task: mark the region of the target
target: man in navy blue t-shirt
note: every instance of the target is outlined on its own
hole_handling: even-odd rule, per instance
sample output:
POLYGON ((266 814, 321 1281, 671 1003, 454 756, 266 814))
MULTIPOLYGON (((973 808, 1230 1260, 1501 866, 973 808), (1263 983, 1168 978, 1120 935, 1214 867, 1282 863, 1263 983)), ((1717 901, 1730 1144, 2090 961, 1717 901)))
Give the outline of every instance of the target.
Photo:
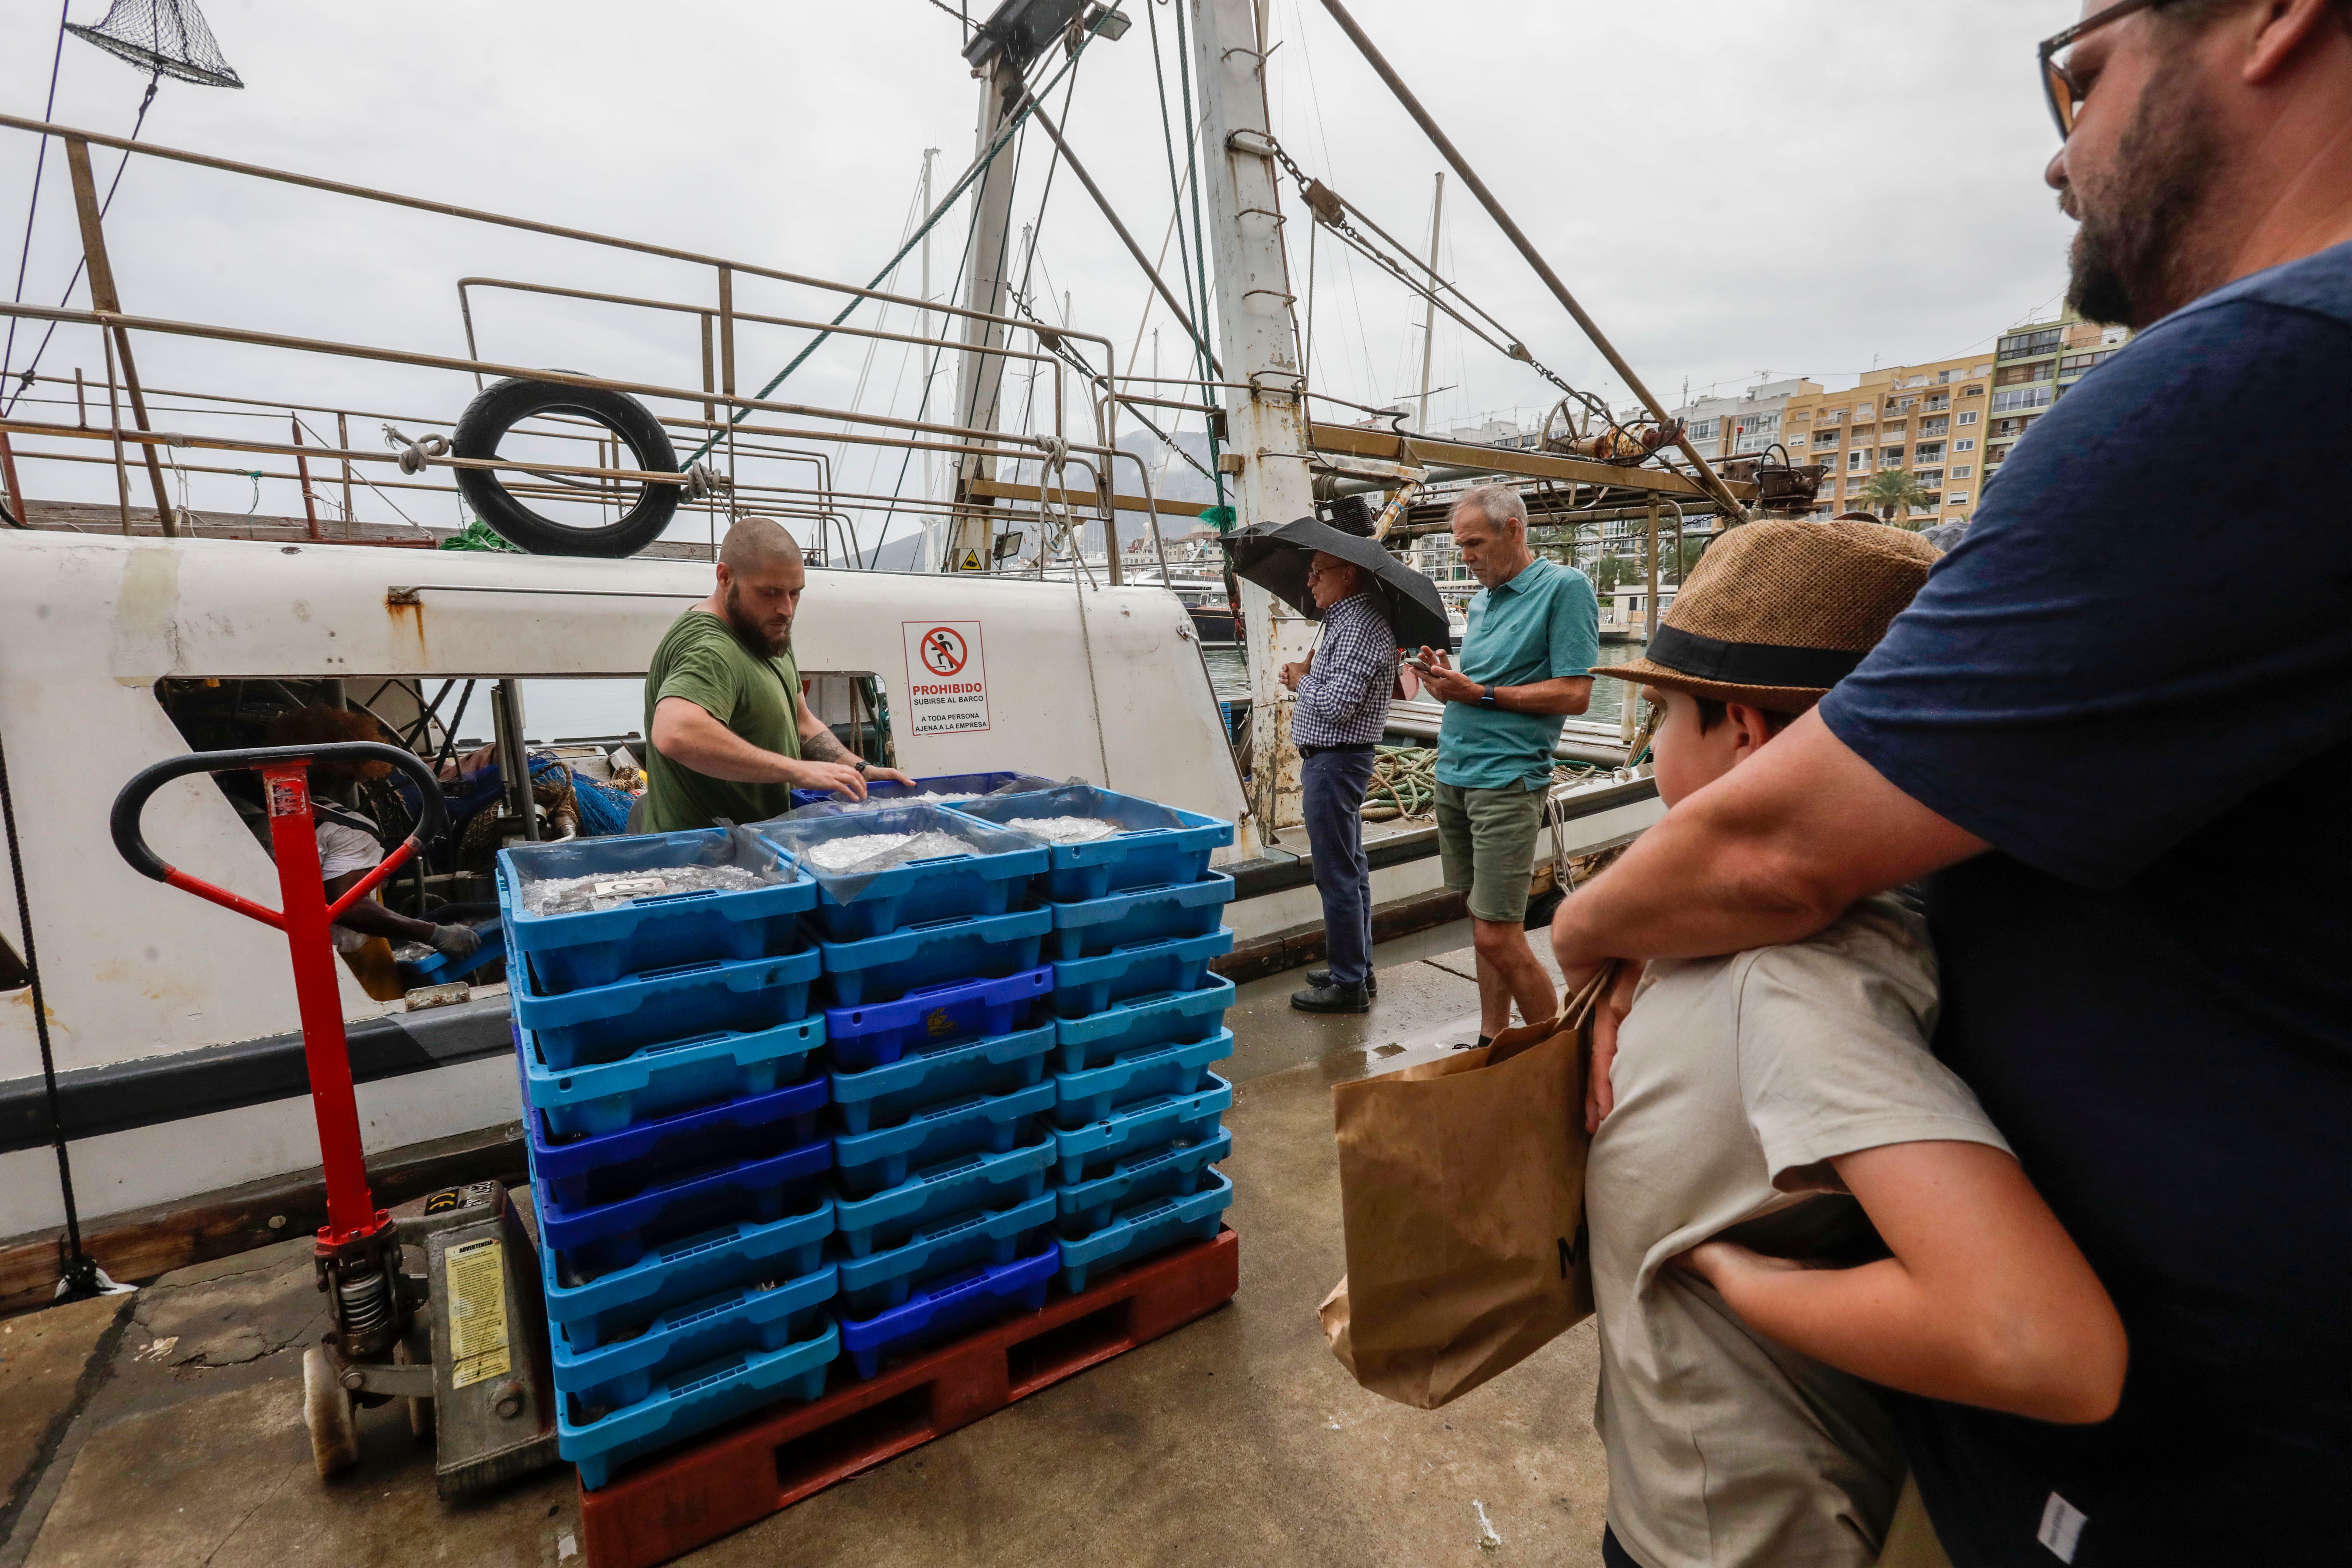
MULTIPOLYGON (((2120 1409, 2099 1426, 2060 1427, 1925 1400, 1905 1402, 1905 1435, 1924 1502, 1951 1559, 1962 1564, 2352 1562, 2352 7, 2344 0, 2143 0, 2091 14, 2048 79, 2065 144, 2049 176, 2080 223, 2072 300, 2085 315, 2145 330, 2061 400, 2017 446, 1969 531, 1878 648, 1757 761, 1691 796, 1560 911, 1554 945, 1572 973, 1601 960, 1725 953, 1809 935, 1862 895, 1925 878, 1945 990, 1935 1048, 1969 1083, 2107 1287, 2130 1333, 2130 1367, 2120 1409)), ((1594 1066, 1594 1110, 1606 1113, 1610 1040, 1594 1066)))

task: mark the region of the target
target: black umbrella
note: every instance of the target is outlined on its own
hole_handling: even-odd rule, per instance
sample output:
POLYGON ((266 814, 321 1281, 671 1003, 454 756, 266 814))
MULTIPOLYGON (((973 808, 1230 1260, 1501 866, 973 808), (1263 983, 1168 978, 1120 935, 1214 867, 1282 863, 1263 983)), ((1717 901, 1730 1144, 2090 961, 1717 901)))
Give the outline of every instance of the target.
POLYGON ((1382 605, 1399 647, 1449 647, 1450 622, 1443 601, 1431 579, 1398 560, 1370 538, 1345 532, 1310 517, 1272 528, 1249 527, 1227 535, 1223 542, 1236 574, 1258 584, 1310 619, 1320 619, 1306 579, 1313 553, 1324 552, 1360 567, 1367 588, 1382 605))

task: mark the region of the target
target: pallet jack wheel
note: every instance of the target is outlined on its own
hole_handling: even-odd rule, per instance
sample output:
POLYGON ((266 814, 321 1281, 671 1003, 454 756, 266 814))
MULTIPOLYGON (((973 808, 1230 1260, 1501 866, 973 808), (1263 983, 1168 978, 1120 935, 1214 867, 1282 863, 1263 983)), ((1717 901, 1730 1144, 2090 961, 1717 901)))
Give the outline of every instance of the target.
POLYGON ((319 1475, 323 1480, 356 1464, 360 1456, 352 1396, 341 1386, 336 1369, 323 1346, 313 1344, 303 1353, 304 1415, 319 1475))

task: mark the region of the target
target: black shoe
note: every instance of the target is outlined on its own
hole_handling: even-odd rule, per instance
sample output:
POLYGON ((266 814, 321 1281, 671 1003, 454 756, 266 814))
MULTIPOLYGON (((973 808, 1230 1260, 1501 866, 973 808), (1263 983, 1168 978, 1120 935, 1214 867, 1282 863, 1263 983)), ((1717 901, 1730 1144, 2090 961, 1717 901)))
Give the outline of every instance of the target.
MULTIPOLYGON (((1333 985, 1332 972, 1328 967, 1309 970, 1306 976, 1309 987, 1323 988, 1333 985)), ((1368 970, 1365 988, 1370 995, 1376 997, 1378 994, 1377 972, 1368 970)))
POLYGON ((1370 1011, 1372 998, 1368 987, 1323 984, 1292 993, 1289 1003, 1295 1010, 1322 1014, 1362 1014, 1370 1011))

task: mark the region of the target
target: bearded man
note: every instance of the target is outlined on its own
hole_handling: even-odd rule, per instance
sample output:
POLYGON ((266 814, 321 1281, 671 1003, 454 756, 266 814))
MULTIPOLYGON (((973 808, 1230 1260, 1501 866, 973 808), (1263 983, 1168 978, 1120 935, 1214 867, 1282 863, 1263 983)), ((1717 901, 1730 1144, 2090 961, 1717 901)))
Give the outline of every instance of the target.
POLYGON ((781 525, 767 518, 746 518, 733 524, 720 547, 713 594, 683 613, 658 646, 646 677, 648 790, 642 821, 633 813, 632 830, 664 832, 711 826, 719 817, 747 824, 783 814, 793 788, 824 790, 862 801, 868 781, 913 782, 904 773, 866 763, 851 753, 807 706, 791 645, 791 628, 807 578, 799 545, 781 525))

